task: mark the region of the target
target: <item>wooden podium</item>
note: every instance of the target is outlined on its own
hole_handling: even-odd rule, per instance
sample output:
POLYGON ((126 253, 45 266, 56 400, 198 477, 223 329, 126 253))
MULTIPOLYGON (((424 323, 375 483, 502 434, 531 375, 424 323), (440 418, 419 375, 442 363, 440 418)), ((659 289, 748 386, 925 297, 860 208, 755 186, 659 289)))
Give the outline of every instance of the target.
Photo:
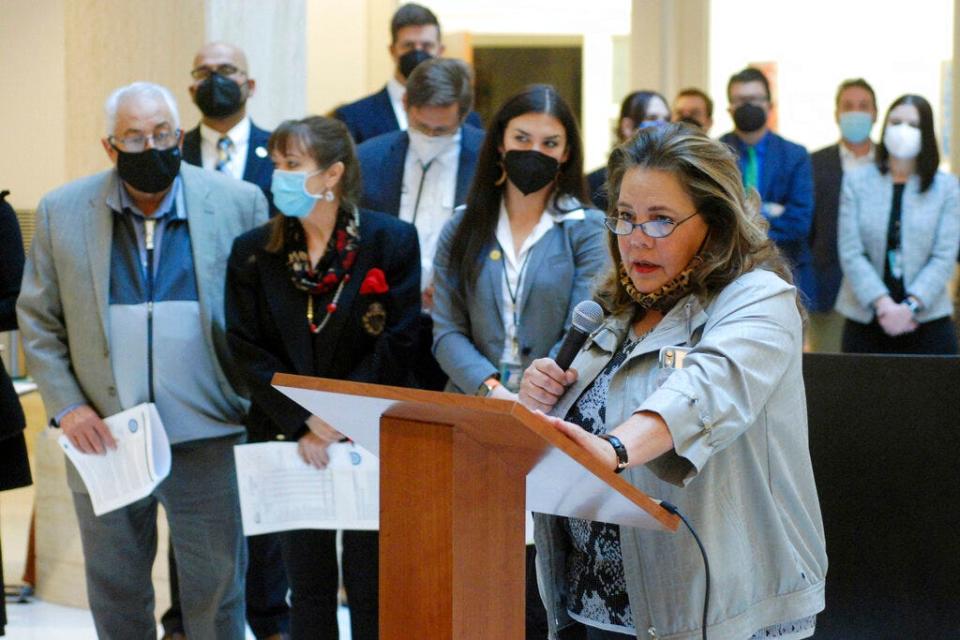
POLYGON ((380 457, 380 534, 379 599, 381 640, 428 638, 432 640, 519 639, 524 638, 525 556, 525 510, 661 530, 676 530, 679 520, 517 402, 283 374, 274 376, 274 387, 380 457))

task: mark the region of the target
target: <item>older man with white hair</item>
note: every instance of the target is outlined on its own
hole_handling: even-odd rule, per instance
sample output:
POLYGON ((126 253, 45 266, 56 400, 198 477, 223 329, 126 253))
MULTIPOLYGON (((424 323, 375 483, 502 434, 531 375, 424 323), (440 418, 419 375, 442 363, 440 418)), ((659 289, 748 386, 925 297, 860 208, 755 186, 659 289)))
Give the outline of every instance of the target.
POLYGON ((243 437, 244 402, 239 395, 224 338, 223 299, 226 260, 233 238, 267 220, 267 203, 261 191, 252 185, 181 163, 182 132, 174 99, 166 88, 141 81, 116 90, 106 102, 107 135, 101 142, 115 168, 68 184, 43 197, 37 212, 35 235, 25 270, 18 312, 29 369, 39 386, 49 416, 78 451, 100 455, 117 445, 102 418, 144 402, 154 402, 172 446, 172 471, 151 495, 119 509, 97 516, 77 471, 68 462, 68 476, 81 532, 89 600, 99 638, 157 638, 151 570, 156 554, 156 505, 164 505, 177 558, 187 637, 236 639, 244 637, 244 575, 246 555, 239 510, 232 446, 243 437))

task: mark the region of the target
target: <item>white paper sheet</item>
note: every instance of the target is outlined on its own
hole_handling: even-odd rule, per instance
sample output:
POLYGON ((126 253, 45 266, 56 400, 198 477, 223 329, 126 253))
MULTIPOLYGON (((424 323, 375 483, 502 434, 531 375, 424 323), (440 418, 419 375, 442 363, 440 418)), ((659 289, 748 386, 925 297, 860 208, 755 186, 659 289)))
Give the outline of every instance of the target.
POLYGON ((279 531, 302 529, 346 529, 375 530, 379 528, 379 459, 363 447, 349 443, 335 443, 328 448, 330 462, 326 469, 320 470, 308 465, 298 456, 296 443, 270 442, 234 446, 244 532, 246 536, 279 531))
POLYGON ((145 403, 103 419, 117 442, 117 450, 108 449, 105 454, 85 454, 73 447, 65 435, 59 435, 58 442, 79 473, 90 495, 95 515, 101 515, 132 503, 150 494, 169 473, 171 466, 171 454, 169 442, 154 404, 145 403))

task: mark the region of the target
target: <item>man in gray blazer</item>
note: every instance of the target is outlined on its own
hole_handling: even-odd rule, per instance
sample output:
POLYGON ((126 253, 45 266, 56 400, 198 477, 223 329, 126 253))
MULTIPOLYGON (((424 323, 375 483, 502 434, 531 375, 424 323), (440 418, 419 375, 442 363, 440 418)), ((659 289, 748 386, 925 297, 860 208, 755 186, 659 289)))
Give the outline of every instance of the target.
POLYGON ((172 446, 172 471, 152 494, 125 507, 97 516, 77 471, 68 462, 68 478, 81 531, 89 600, 99 638, 156 638, 151 570, 156 552, 156 504, 164 505, 176 554, 187 636, 195 638, 241 638, 244 634, 244 577, 246 554, 240 518, 232 446, 242 440, 245 403, 237 393, 224 336, 223 293, 226 260, 234 237, 267 220, 267 202, 257 187, 180 163, 182 136, 175 100, 165 88, 145 82, 116 89, 106 103, 108 136, 101 141, 115 168, 65 185, 44 197, 37 210, 36 231, 25 270, 18 312, 29 370, 39 386, 48 414, 77 450, 101 456, 117 445, 103 418, 143 402, 154 402, 172 446))

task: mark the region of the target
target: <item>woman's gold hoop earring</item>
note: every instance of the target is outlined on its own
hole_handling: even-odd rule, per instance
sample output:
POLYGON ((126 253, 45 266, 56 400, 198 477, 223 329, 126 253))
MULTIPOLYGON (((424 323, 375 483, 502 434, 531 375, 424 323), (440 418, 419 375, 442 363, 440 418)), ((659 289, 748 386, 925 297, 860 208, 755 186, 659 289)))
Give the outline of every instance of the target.
POLYGON ((495 181, 494 185, 499 187, 506 183, 507 177, 507 173, 504 165, 501 159, 498 163, 501 169, 501 174, 499 178, 495 181))

